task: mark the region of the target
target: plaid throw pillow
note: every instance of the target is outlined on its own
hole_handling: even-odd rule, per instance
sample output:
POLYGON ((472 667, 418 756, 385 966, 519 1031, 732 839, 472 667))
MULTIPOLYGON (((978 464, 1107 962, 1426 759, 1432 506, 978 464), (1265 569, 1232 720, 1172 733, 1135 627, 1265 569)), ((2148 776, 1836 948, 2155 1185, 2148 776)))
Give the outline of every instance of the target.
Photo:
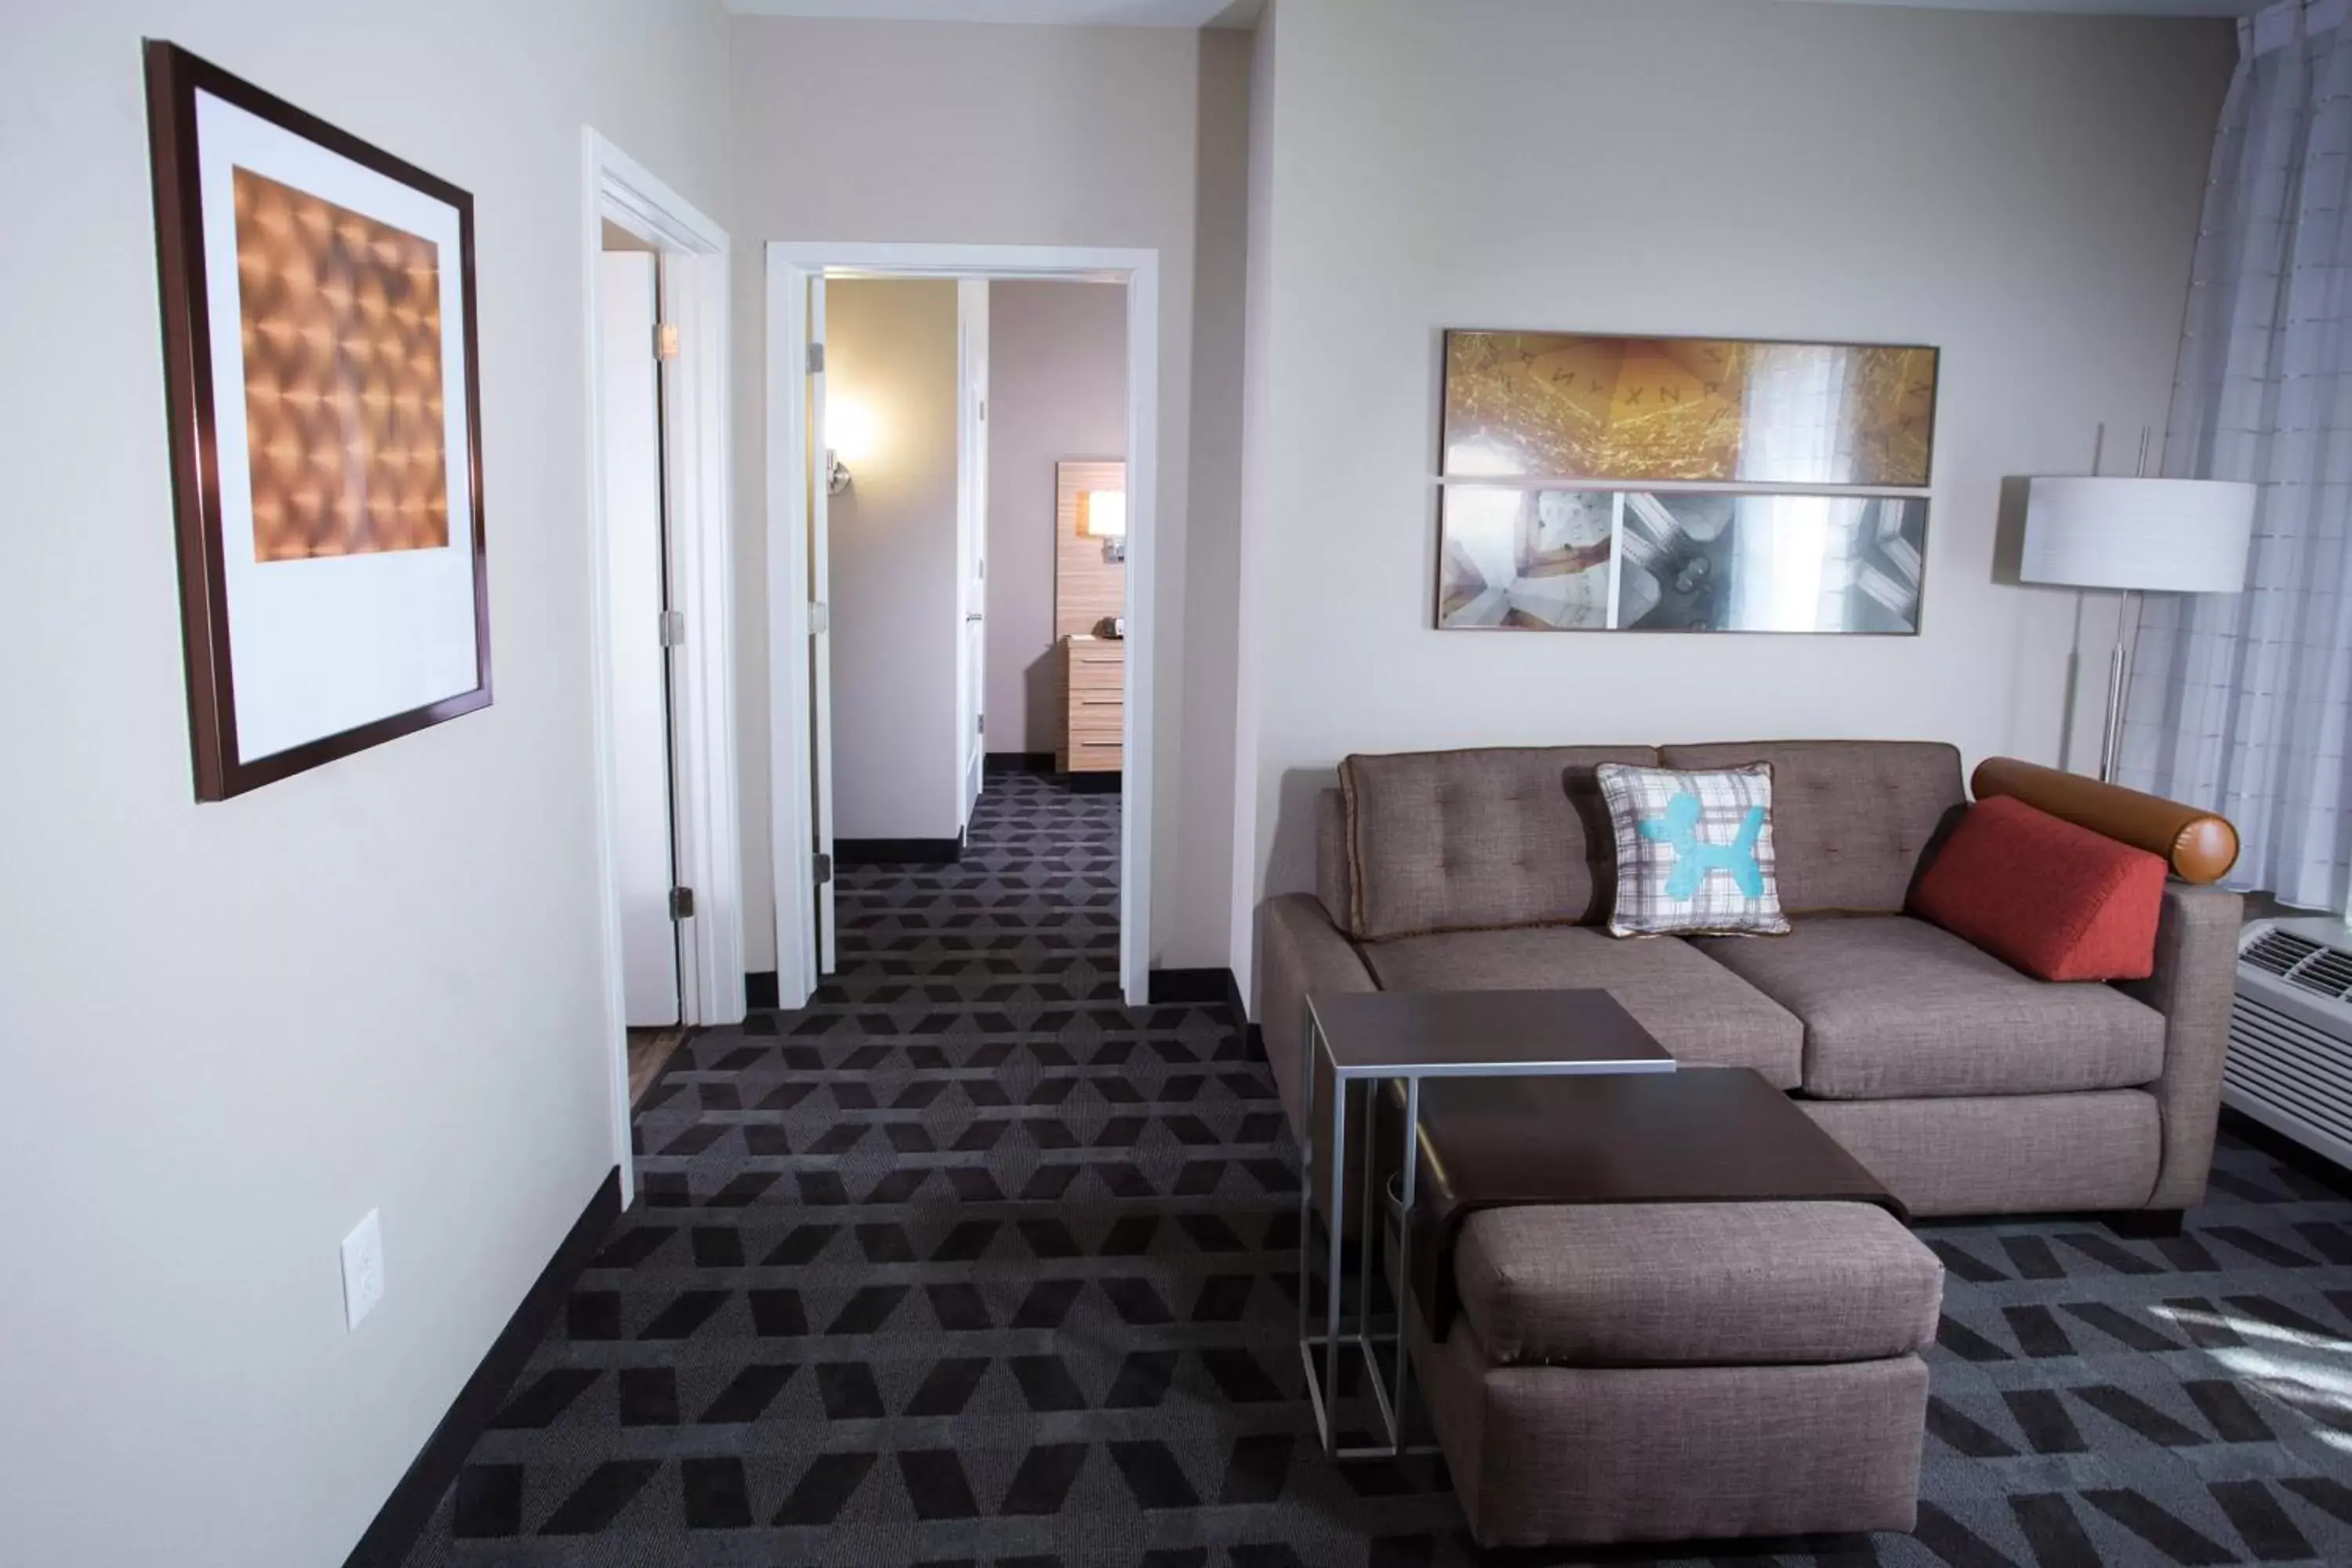
POLYGON ((1785 934, 1790 929, 1778 899, 1771 814, 1771 765, 1760 762, 1732 769, 1687 772, 1604 762, 1595 771, 1614 829, 1617 877, 1614 906, 1608 929, 1615 936, 1666 934, 1785 934))

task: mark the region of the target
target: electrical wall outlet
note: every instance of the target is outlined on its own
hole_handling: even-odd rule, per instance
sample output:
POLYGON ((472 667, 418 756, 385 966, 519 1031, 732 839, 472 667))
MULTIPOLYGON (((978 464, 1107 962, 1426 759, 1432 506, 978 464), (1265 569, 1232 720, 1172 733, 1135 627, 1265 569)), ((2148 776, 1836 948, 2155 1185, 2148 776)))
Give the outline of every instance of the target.
POLYGON ((383 1299, 384 1291, 384 1266, 379 1213, 372 1209, 341 1244, 341 1258, 347 1330, 355 1330, 383 1299))

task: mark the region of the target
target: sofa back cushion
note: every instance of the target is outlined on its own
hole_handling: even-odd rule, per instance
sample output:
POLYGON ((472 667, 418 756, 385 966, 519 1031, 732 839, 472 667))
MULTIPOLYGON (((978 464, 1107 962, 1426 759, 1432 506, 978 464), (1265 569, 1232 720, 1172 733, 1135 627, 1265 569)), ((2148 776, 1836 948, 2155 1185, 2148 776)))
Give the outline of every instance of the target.
MULTIPOLYGON (((1592 770, 1607 761, 1654 765, 1659 755, 1653 747, 1620 746, 1470 750, 1349 757, 1342 763, 1348 908, 1330 912, 1359 941, 1380 941, 1441 931, 1588 923, 1606 916, 1613 889, 1613 838, 1592 770)), ((1326 874, 1318 885, 1336 889, 1341 879, 1326 874)))
POLYGON ((1955 810, 1966 802, 1958 750, 1939 742, 1821 741, 1677 745, 1660 748, 1664 767, 1715 770, 1761 760, 1773 769, 1773 818, 1779 891, 1786 913, 1900 913, 1924 853, 1955 810))
POLYGON ((1345 930, 1349 926, 1353 898, 1349 862, 1347 807, 1344 792, 1336 788, 1318 791, 1316 806, 1317 896, 1334 923, 1345 930))

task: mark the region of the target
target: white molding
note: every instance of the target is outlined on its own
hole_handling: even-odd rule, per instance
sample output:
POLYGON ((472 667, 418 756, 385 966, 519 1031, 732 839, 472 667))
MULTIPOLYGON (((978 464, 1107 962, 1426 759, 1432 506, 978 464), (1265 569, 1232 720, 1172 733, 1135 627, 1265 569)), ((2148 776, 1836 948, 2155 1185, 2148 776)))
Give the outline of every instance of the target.
POLYGON ((696 914, 684 925, 680 997, 682 1024, 738 1023, 744 1017, 741 887, 733 678, 729 240, 722 229, 593 130, 583 127, 583 254, 591 641, 585 662, 591 672, 598 831, 598 879, 614 1145, 625 1207, 634 1197, 619 889, 614 846, 617 766, 611 709, 608 526, 604 505, 599 260, 607 220, 662 250, 664 313, 679 330, 681 352, 665 390, 665 470, 674 605, 686 614, 687 644, 673 663, 671 695, 675 747, 673 814, 680 874, 696 893, 696 914))
POLYGON ((1155 249, 981 245, 772 242, 766 247, 768 462, 772 756, 780 999, 785 1006, 803 1005, 817 979, 806 929, 815 889, 805 847, 812 840, 806 740, 810 729, 805 563, 807 548, 805 420, 806 283, 814 276, 1075 279, 1122 283, 1127 287, 1129 513, 1118 969, 1126 1001, 1139 1007, 1148 1000, 1154 763, 1153 727, 1160 328, 1159 253, 1155 249))

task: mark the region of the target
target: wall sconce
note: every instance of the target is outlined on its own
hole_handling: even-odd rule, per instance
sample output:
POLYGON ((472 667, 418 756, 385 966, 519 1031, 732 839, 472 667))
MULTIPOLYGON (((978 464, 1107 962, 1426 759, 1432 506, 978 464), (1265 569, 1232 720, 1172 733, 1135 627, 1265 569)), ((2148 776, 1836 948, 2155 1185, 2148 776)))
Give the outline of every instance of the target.
POLYGON ((1086 491, 1079 522, 1081 533, 1102 542, 1105 562, 1112 563, 1123 563, 1126 555, 1127 516, 1124 491, 1086 491))
POLYGON ((874 411, 860 398, 837 394, 827 398, 824 415, 826 493, 838 497, 852 486, 851 462, 864 463, 880 448, 881 432, 874 411))

